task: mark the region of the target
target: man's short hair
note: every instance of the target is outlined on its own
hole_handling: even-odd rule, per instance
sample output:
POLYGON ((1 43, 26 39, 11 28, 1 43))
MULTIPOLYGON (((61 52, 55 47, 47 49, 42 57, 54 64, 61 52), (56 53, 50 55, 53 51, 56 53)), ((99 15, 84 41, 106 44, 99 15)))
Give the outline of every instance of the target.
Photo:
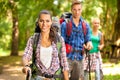
POLYGON ((75 4, 80 4, 84 1, 80 0, 72 0, 72 5, 70 6, 73 6, 75 4))

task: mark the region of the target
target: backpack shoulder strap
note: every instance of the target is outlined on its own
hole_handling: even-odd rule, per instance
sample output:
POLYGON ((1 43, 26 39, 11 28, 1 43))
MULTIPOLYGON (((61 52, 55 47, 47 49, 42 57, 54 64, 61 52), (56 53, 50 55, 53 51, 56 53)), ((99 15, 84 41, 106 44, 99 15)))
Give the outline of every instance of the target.
POLYGON ((32 37, 33 41, 32 46, 33 44, 33 49, 32 60, 32 64, 30 66, 32 70, 32 77, 35 77, 36 75, 37 70, 38 71, 35 64, 36 56, 35 58, 36 54, 35 54, 38 43, 40 35, 39 33, 34 33, 34 35, 32 37))
POLYGON ((62 41, 60 36, 61 35, 57 34, 57 44, 58 54, 60 54, 62 45, 62 41))
POLYGON ((99 30, 98 35, 98 36, 100 40, 102 36, 102 32, 100 31, 99 30))
POLYGON ((37 47, 38 42, 40 34, 41 33, 34 33, 33 38, 33 47, 37 47))
POLYGON ((83 19, 82 23, 82 27, 84 35, 85 37, 87 32, 86 27, 86 23, 83 19))
MULTIPOLYGON (((57 46, 58 52, 58 56, 60 63, 60 67, 56 72, 55 74, 58 75, 62 74, 62 70, 61 61, 61 54, 60 56, 62 45, 62 40, 59 34, 57 36, 57 46)), ((57 80, 57 78, 55 79, 57 80)))
POLYGON ((39 33, 34 33, 33 38, 33 52, 32 59, 32 63, 36 62, 35 61, 35 53, 38 43, 40 35, 39 33))
POLYGON ((37 45, 38 45, 39 38, 40 34, 38 33, 34 33, 33 38, 33 53, 35 53, 37 45))
MULTIPOLYGON (((72 29, 72 22, 73 21, 70 20, 66 21, 66 33, 68 37, 71 35, 72 29)), ((84 35, 86 36, 87 31, 86 28, 86 23, 83 19, 82 23, 82 27, 84 35)))
POLYGON ((72 21, 71 20, 67 20, 66 23, 66 35, 69 37, 71 35, 72 31, 72 21))

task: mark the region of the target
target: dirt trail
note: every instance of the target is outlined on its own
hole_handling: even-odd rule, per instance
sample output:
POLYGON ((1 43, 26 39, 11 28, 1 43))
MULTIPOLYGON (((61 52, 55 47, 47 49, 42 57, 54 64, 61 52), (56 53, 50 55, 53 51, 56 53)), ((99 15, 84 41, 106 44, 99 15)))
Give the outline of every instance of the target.
MULTIPOLYGON (((25 80, 25 76, 22 72, 21 69, 22 71, 22 66, 18 65, 19 66, 12 66, 6 65, 3 67, 3 71, 1 75, 0 73, 0 80, 25 80)), ((104 75, 110 74, 114 75, 115 74, 120 74, 120 66, 113 68, 115 69, 111 68, 108 68, 113 65, 109 64, 103 64, 103 68, 104 66, 103 71, 104 75)))
POLYGON ((115 64, 117 65, 113 68, 112 66, 114 65, 109 63, 107 64, 103 64, 103 73, 106 75, 111 75, 109 74, 114 75, 119 74, 120 76, 120 65, 115 64))
POLYGON ((25 80, 25 76, 22 72, 21 69, 22 71, 22 66, 9 66, 11 67, 5 66, 3 69, 2 75, 1 73, 0 76, 0 80, 25 80))

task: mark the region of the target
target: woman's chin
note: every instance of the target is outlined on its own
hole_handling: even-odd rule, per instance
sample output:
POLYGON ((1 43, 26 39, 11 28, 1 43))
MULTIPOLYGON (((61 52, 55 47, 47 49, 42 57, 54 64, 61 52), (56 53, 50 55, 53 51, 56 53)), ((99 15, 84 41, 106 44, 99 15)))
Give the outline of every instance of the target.
POLYGON ((42 30, 42 32, 47 33, 49 31, 47 30, 42 30))

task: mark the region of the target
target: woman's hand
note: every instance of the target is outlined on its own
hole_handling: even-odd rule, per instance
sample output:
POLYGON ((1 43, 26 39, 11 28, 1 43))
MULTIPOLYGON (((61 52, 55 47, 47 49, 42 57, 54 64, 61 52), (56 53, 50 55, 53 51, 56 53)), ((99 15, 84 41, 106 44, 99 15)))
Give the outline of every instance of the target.
POLYGON ((22 72, 26 74, 27 76, 27 72, 30 71, 31 73, 31 68, 28 66, 24 66, 22 70, 22 72))
POLYGON ((102 50, 104 46, 105 45, 99 45, 98 48, 100 50, 102 50))
POLYGON ((64 79, 65 80, 69 80, 69 75, 68 77, 69 74, 67 70, 65 71, 63 71, 64 79))

